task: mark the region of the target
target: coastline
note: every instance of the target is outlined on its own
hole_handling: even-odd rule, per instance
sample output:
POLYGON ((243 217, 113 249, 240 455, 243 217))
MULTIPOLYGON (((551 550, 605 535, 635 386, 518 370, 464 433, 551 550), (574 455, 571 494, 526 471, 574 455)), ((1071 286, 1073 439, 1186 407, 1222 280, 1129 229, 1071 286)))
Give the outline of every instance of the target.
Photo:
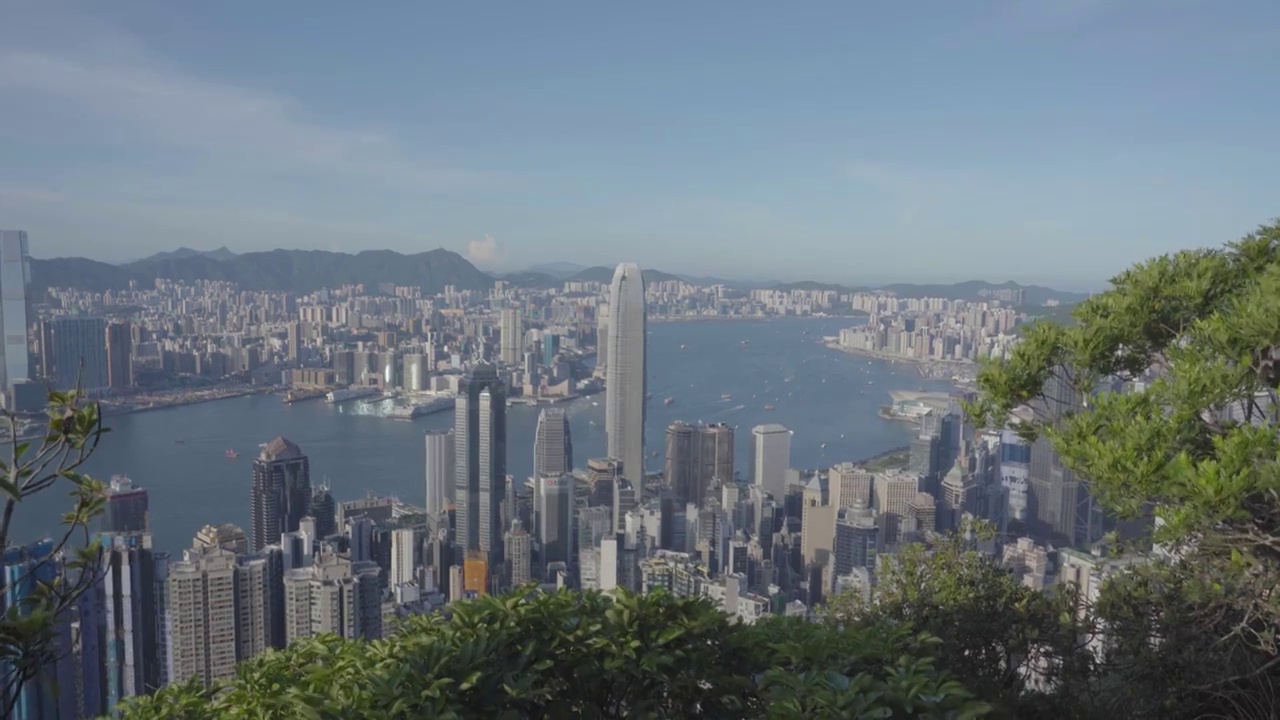
POLYGON ((949 379, 959 387, 965 386, 968 377, 973 375, 978 369, 978 364, 968 360, 944 360, 933 358, 924 359, 844 346, 835 341, 824 340, 820 341, 826 348, 855 356, 884 361, 914 365, 923 379, 949 379), (956 376, 960 378, 960 382, 955 381, 956 376))
POLYGON ((272 386, 245 386, 241 388, 231 389, 212 395, 185 394, 159 397, 149 405, 117 405, 109 401, 103 401, 102 408, 104 416, 117 416, 154 411, 231 399, 253 395, 276 392, 279 388, 272 386))
POLYGON ((664 316, 652 316, 647 318, 648 323, 708 322, 739 321, 809 320, 824 319, 864 319, 869 316, 864 313, 856 314, 840 315, 827 314, 821 315, 816 314, 804 315, 752 315, 748 316, 736 315, 722 315, 664 316))

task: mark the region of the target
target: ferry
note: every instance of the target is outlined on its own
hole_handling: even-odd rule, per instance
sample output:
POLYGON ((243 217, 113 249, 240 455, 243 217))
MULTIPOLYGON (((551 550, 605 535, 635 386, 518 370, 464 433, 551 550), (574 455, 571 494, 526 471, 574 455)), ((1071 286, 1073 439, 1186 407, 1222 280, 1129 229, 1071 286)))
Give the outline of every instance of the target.
POLYGON ((668 406, 674 403, 675 400, 674 397, 668 397, 664 399, 664 405, 668 406))
POLYGON ((324 402, 332 404, 381 394, 381 390, 375 387, 354 387, 350 388, 342 389, 332 391, 326 394, 324 402))
POLYGON ((388 418, 410 420, 415 418, 453 408, 455 404, 455 398, 451 396, 439 396, 424 402, 420 402, 405 406, 394 407, 388 414, 388 418))
POLYGON ((228 449, 224 452, 227 459, 233 460, 237 459, 239 454, 236 450, 232 449, 228 449))
POLYGON ((732 395, 728 393, 726 393, 721 395, 721 400, 724 401, 728 401, 732 400, 732 395))

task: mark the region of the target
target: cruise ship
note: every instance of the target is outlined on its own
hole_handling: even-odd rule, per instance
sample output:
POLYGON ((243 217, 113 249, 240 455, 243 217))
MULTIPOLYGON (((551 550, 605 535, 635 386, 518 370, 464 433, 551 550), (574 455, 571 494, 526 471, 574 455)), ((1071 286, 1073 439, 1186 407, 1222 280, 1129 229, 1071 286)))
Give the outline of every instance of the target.
POLYGON ((438 396, 422 402, 414 402, 408 405, 396 406, 388 412, 387 417, 395 419, 411 420, 415 418, 453 408, 455 404, 455 396, 438 396))
POLYGON ((350 400, 381 394, 381 390, 375 387, 353 387, 331 391, 325 397, 326 403, 338 403, 350 400))

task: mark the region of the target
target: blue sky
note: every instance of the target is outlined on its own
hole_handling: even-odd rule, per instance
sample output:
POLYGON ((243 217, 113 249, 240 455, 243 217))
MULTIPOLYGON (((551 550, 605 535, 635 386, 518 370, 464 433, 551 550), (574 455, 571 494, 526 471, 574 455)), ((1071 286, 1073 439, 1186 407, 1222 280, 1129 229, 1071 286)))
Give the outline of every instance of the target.
POLYGON ((119 1, 74 3, 0 1, 0 227, 28 229, 35 256, 81 255, 118 262, 181 245, 247 251, 269 248, 457 250, 487 269, 510 270, 553 259, 602 265, 630 259, 652 268, 727 276, 848 281, 1011 279, 1077 288, 1097 287, 1126 264, 1161 252, 1229 241, 1280 214, 1279 133, 1280 3, 1273 0, 994 0, 883 2, 424 3, 119 1))

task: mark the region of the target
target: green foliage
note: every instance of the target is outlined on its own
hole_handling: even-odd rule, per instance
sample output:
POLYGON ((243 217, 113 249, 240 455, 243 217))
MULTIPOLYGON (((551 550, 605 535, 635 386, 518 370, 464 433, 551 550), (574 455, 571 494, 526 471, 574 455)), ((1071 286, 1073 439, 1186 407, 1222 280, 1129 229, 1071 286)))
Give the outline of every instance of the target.
POLYGON ((89 530, 92 520, 104 510, 105 485, 77 470, 93 454, 104 432, 97 404, 84 403, 78 392, 50 392, 45 435, 37 442, 19 441, 16 418, 7 411, 0 412, 0 431, 8 436, 8 456, 0 461, 0 499, 3 503, 3 513, 0 517, 0 555, 16 545, 11 538, 11 522, 24 501, 41 493, 68 486, 72 506, 63 516, 61 531, 54 537, 53 554, 46 559, 34 561, 14 583, 19 586, 29 585, 29 580, 53 574, 44 572, 56 565, 57 577, 51 582, 40 582, 0 617, 0 696, 9 703, 0 714, 7 717, 21 690, 47 663, 57 659, 56 622, 73 607, 77 599, 98 580, 99 547, 90 541, 89 530))
POLYGON ((619 718, 623 717, 812 718, 980 717, 987 707, 934 665, 935 640, 902 627, 830 628, 793 619, 773 618, 755 625, 737 624, 704 600, 677 599, 665 593, 611 596, 594 593, 524 591, 457 604, 451 617, 411 617, 394 637, 371 642, 325 637, 305 641, 242 665, 233 682, 206 695, 197 685, 171 687, 130 704, 123 717, 138 720, 164 717, 197 720, 217 718, 619 718))
POLYGON ((909 545, 884 566, 869 604, 857 596, 840 596, 829 607, 825 618, 829 624, 848 627, 887 625, 908 627, 937 639, 936 662, 977 695, 994 703, 1002 713, 1016 715, 1029 693, 1027 678, 1038 672, 1050 685, 1061 668, 1073 662, 1080 652, 1080 638, 1084 630, 1074 614, 1074 597, 1070 592, 1052 596, 1025 586, 990 557, 970 548, 959 536, 948 536, 930 547, 918 544, 909 545))
POLYGON ((1186 251, 1141 263, 1114 278, 1112 289, 1077 306, 1073 327, 1038 322, 1009 358, 988 363, 977 380, 984 397, 970 408, 982 422, 999 425, 1019 405, 1043 406, 1045 391, 1062 381, 1089 400, 1088 408, 1058 417, 1045 413, 1021 428, 1028 436, 1045 432, 1067 466, 1089 480, 1092 493, 1114 514, 1128 519, 1154 510, 1163 522, 1156 538, 1179 552, 1194 554, 1196 562, 1248 581, 1254 591, 1225 599, 1257 621, 1248 635, 1270 653, 1278 650, 1271 630, 1280 619, 1280 594, 1272 590, 1280 580, 1280 443, 1276 418, 1280 361, 1280 225, 1269 225, 1221 249, 1186 251), (1151 369, 1151 377, 1141 392, 1098 391, 1104 380, 1142 378, 1151 369), (1237 408, 1237 419, 1227 419, 1228 408, 1237 408))

